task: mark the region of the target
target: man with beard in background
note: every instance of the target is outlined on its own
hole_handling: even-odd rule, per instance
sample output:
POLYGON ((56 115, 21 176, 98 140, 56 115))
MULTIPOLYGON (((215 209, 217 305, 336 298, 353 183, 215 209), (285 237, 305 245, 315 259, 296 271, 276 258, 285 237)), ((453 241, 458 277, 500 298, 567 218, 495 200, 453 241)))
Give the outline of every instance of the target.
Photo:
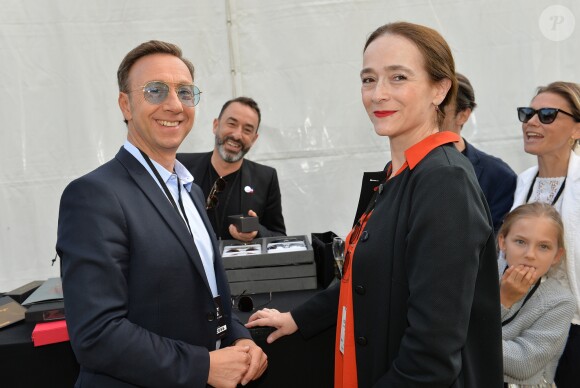
POLYGON ((224 104, 218 117, 213 122, 213 132, 215 136, 215 146, 213 152, 203 153, 182 153, 177 155, 177 159, 189 169, 194 178, 194 182, 200 186, 206 198, 206 209, 216 235, 221 239, 234 239, 245 242, 261 237, 284 236, 286 232, 282 213, 281 196, 277 173, 274 168, 250 161, 243 158, 258 138, 258 129, 261 119, 261 112, 256 102, 248 97, 239 97, 228 101, 224 104), (240 214, 258 217, 259 221, 258 230, 244 233, 231 223, 227 216, 240 214))

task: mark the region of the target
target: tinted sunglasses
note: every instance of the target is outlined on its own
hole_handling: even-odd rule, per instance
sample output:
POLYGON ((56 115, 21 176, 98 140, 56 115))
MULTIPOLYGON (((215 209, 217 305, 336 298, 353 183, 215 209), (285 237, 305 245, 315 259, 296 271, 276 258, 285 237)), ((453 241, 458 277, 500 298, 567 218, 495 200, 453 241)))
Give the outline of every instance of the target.
POLYGON ((572 114, 560 109, 556 108, 541 108, 537 110, 530 107, 517 107, 518 119, 523 123, 527 123, 537 112, 539 121, 544 124, 549 124, 553 122, 556 118, 559 112, 560 112, 574 118, 575 121, 580 121, 572 114))
MULTIPOLYGON (((269 300, 265 302, 261 303, 257 305, 254 305, 254 301, 252 297, 245 293, 248 290, 244 290, 239 296, 232 296, 232 307, 242 312, 250 312, 261 308, 269 304, 272 300, 272 292, 269 292, 269 300)), ((255 297, 263 297, 263 295, 258 295, 254 294, 255 297)))
POLYGON ((248 252, 257 251, 258 249, 259 248, 249 246, 251 247, 241 248, 233 248, 228 250, 228 252, 233 252, 237 253, 242 252, 248 252))
POLYGON ((226 185, 226 181, 221 177, 219 177, 214 183, 206 200, 206 210, 212 209, 212 208, 216 207, 219 201, 218 200, 217 194, 225 189, 226 185))
MULTIPOLYGON (((133 91, 142 90, 145 100, 151 104, 158 105, 164 102, 167 98, 171 89, 169 85, 162 81, 150 81, 141 88, 133 91)), ((192 107, 196 106, 199 102, 201 92, 197 86, 180 84, 176 86, 175 90, 180 101, 182 103, 187 106, 192 107)))

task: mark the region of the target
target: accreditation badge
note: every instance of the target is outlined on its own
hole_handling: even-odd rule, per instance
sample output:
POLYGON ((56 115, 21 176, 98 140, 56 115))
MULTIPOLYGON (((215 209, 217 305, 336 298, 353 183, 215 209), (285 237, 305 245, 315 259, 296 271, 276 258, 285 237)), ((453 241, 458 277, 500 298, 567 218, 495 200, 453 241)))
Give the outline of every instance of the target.
POLYGON ((346 326, 346 320, 347 310, 346 306, 343 306, 342 311, 341 325, 340 334, 340 341, 339 346, 340 352, 344 355, 345 336, 346 326))
POLYGON ((214 303, 216 310, 217 330, 216 334, 218 339, 224 338, 227 334, 227 330, 228 330, 224 314, 223 313, 223 309, 221 300, 221 296, 217 295, 214 299, 214 303))

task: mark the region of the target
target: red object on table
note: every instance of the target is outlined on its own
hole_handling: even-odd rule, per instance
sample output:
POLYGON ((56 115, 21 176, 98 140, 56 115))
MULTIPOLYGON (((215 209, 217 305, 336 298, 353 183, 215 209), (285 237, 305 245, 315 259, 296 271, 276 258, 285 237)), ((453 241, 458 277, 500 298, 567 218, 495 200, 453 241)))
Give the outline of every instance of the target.
POLYGON ((61 342, 69 341, 69 337, 65 320, 60 320, 51 322, 43 323, 37 323, 32 333, 32 339, 35 347, 45 345, 61 342))

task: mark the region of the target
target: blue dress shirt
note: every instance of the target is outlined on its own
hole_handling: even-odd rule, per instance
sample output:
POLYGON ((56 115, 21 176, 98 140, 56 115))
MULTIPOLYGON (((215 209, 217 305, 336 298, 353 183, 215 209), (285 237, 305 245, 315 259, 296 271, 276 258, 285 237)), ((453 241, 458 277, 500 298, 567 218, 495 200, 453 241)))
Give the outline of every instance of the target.
MULTIPOLYGON (((213 263, 215 258, 210 237, 201 217, 190 196, 189 193, 194 178, 184 166, 177 160, 175 160, 174 172, 170 172, 154 160, 150 160, 167 186, 175 202, 178 203, 178 178, 180 182, 179 189, 181 192, 181 196, 191 231, 202 262, 213 297, 220 295, 218 293, 213 263)), ((124 142, 124 148, 130 153, 142 164, 165 195, 162 186, 141 154, 138 148, 128 141, 124 142)))

